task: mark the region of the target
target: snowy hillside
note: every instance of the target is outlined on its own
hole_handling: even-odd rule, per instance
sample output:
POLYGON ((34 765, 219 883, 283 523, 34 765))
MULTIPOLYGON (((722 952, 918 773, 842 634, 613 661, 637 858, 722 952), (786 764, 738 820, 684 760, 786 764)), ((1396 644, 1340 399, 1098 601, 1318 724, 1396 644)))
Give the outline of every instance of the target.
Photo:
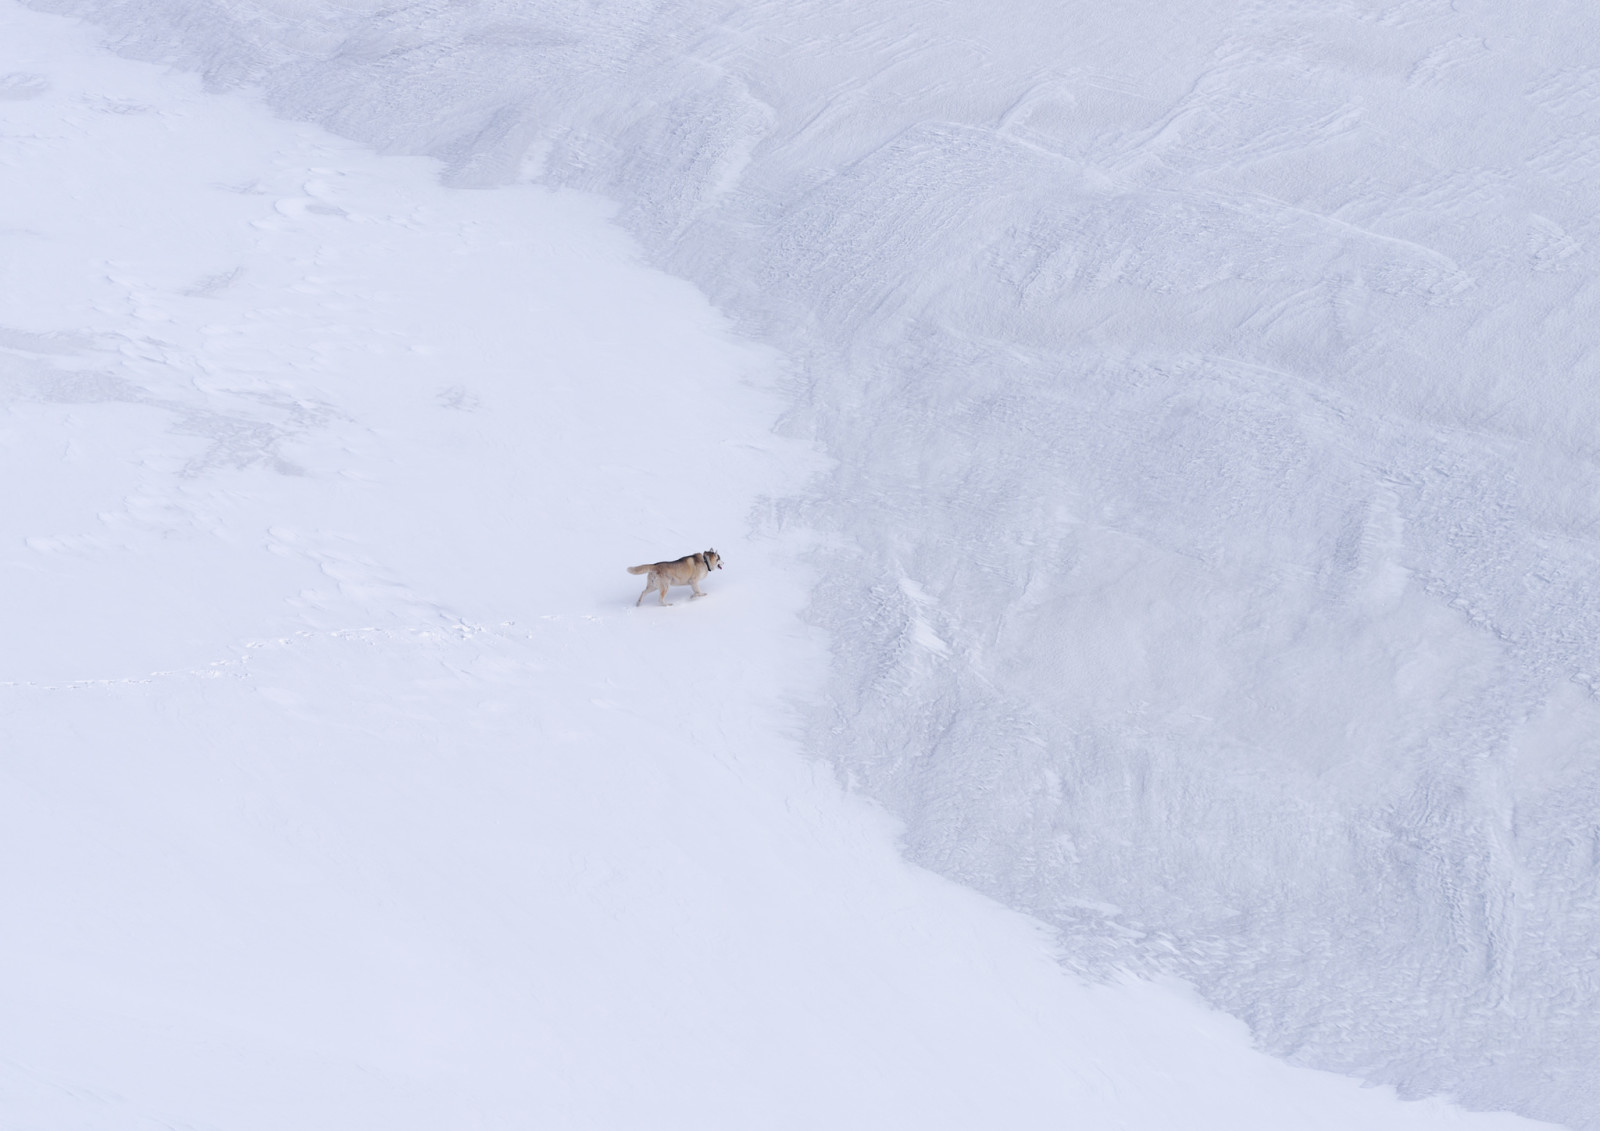
POLYGON ((1600 192, 1600 15, 1581 3, 1007 3, 300 3, 287 0, 36 0, 98 22, 99 33, 9 7, 0 76, 7 175, 0 374, 11 402, 3 454, 18 496, 4 553, 19 625, 4 656, 11 769, 18 959, 55 965, 10 1062, 82 1090, 129 1072, 183 1096, 186 1079, 130 1066, 117 1047, 210 1049, 222 1126, 272 1057, 361 1112, 348 1080, 375 1071, 370 1101, 433 1127, 456 1096, 481 1095, 484 1126, 542 1096, 574 1126, 653 1126, 651 1089, 591 1107, 617 1065, 653 1064, 681 1114, 715 1090, 721 1126, 810 1076, 845 1080, 789 1125, 835 1125, 852 1096, 859 1125, 1044 1126, 1075 1105, 1110 1119, 1349 1126, 1456 1116, 1250 1057, 1237 1033, 1146 1056, 1205 1012, 1146 983, 1088 992, 1057 969, 1178 976, 1293 1062, 1579 1127, 1600 1127, 1600 647, 1594 241, 1600 192), (706 542, 730 557, 712 598, 665 618, 633 614, 625 565, 706 542), (889 829, 799 757, 816 751, 897 818, 911 859, 1053 926, 1056 940, 893 859, 889 829), (126 53, 259 93, 291 126, 182 77, 92 53, 105 37, 126 53), (58 1009, 67 992, 107 1043, 97 1077, 58 1009), (1174 1068, 1220 1084, 1201 1115, 1184 1088, 1147 1086, 1174 1068), (548 188, 597 190, 651 262, 699 288, 645 270, 597 201, 548 188))

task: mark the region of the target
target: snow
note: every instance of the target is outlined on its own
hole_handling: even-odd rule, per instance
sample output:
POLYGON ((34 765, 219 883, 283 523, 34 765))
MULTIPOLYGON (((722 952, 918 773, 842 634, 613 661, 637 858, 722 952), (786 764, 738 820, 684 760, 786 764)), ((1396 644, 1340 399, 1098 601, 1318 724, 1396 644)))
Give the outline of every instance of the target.
POLYGON ((1600 886, 1592 287, 1597 19, 1584 5, 1015 3, 304 4, 295 0, 48 0, 169 71, 110 57, 92 28, 0 5, 0 455, 13 491, 0 544, 13 624, 0 655, 5 995, 0 1103, 16 1126, 1109 1127, 1531 1126, 1394 1093, 1599 1127, 1600 886), (626 565, 713 545, 727 557, 704 601, 635 610, 626 565))

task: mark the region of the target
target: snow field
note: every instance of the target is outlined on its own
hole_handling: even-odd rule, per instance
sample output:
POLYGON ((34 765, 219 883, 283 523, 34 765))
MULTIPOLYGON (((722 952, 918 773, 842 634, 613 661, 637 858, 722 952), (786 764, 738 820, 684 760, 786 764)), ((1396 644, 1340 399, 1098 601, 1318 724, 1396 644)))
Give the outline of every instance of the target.
MULTIPOLYGON (((801 534, 750 534, 750 514, 826 466, 809 447, 774 436, 780 358, 739 341, 692 287, 646 268, 595 198, 519 184, 477 193, 440 188, 431 161, 380 156, 179 75, 104 55, 86 28, 0 4, 0 388, 0 451, 9 492, 0 544, 10 622, 0 660, 0 884, 9 924, 0 941, 0 1122, 24 1128, 315 1128, 1450 1127, 1531 1126, 1513 1115, 1476 1115, 1284 1064, 1251 1050, 1244 1028, 1167 983, 1084 984, 1063 971, 1044 927, 900 859, 894 823, 802 756, 795 701, 821 694, 827 642, 799 619, 813 580, 795 565, 801 534), (727 556, 704 601, 635 610, 626 565, 710 544, 727 556)), ((933 612, 913 639, 938 654, 933 612)), ((899 591, 921 606, 929 592, 909 579, 899 591)))

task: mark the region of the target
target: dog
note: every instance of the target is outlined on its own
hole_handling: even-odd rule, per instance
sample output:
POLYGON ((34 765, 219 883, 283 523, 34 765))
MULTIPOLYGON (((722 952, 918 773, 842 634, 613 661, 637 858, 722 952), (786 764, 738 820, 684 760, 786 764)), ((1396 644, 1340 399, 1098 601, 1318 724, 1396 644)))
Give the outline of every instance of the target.
POLYGON ((659 591, 658 601, 662 605, 671 605, 665 598, 670 585, 689 585, 693 591, 693 599, 706 595, 699 587, 698 582, 707 576, 712 569, 722 569, 720 556, 715 550, 709 549, 703 552, 690 554, 675 560, 628 567, 627 572, 634 575, 648 574, 646 587, 635 602, 636 608, 653 588, 659 591))

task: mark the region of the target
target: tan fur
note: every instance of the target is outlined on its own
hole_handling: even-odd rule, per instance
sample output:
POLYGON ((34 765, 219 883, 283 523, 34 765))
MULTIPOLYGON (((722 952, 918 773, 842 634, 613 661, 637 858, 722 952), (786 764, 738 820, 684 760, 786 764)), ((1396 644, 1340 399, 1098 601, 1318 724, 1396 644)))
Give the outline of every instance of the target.
POLYGON ((670 585, 689 585, 693 591, 693 598, 705 596, 697 584, 713 569, 721 569, 721 558, 715 551, 709 549, 703 552, 691 554, 672 561, 627 567, 630 574, 648 574, 646 587, 636 601, 636 608, 653 588, 659 591, 658 600, 661 605, 671 605, 665 598, 670 585))

